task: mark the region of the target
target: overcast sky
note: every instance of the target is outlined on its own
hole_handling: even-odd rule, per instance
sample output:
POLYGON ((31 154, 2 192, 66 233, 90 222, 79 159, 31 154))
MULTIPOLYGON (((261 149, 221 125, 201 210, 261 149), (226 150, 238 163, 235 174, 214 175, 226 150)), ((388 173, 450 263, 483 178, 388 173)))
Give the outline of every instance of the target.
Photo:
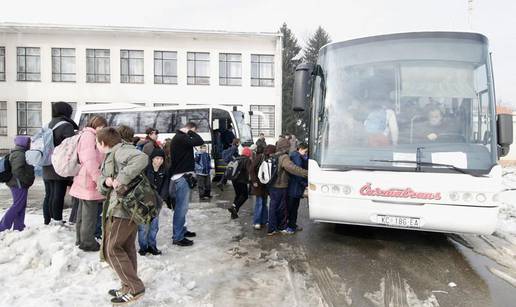
POLYGON ((243 31, 277 31, 283 22, 287 23, 303 45, 311 34, 319 24, 328 31, 334 42, 369 35, 399 32, 432 30, 475 31, 489 36, 493 57, 497 97, 516 106, 516 0, 474 0, 472 14, 468 14, 468 0, 340 0, 335 1, 275 0, 258 0, 254 1, 242 0, 143 0, 137 1, 125 0, 1 0, 0 21, 11 22, 99 25, 165 27, 195 29, 213 29, 243 31))

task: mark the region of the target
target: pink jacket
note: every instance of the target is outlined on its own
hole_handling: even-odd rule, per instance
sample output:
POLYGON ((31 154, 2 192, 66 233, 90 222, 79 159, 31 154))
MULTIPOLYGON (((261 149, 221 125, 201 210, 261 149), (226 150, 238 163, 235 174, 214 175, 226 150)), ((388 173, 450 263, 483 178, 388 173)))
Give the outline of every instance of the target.
POLYGON ((82 200, 103 200, 104 198, 97 190, 97 186, 96 184, 97 180, 100 175, 100 166, 104 158, 103 154, 99 152, 96 146, 96 133, 95 129, 88 127, 84 128, 78 144, 77 151, 81 167, 78 175, 74 177, 73 184, 70 190, 70 195, 82 200))

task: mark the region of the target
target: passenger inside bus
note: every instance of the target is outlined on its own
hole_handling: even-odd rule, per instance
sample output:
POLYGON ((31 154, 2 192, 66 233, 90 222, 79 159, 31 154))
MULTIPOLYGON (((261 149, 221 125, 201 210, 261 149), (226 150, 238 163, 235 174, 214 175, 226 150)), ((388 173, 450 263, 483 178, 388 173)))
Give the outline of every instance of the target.
POLYGON ((382 146, 397 145, 399 131, 395 112, 385 104, 384 100, 379 98, 372 98, 369 105, 370 111, 364 123, 364 127, 367 134, 367 141, 369 146, 377 147, 382 146))
POLYGON ((427 118, 424 120, 413 125, 414 143, 424 143, 439 142, 443 143, 454 142, 465 142, 464 137, 460 132, 460 128, 457 120, 453 120, 449 117, 444 117, 441 109, 436 106, 428 107, 427 118))

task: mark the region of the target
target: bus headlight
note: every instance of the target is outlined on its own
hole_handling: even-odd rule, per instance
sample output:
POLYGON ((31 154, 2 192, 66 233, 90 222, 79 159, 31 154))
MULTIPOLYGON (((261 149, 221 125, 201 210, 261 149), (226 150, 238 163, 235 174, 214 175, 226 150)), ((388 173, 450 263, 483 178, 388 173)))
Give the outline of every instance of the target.
POLYGON ((487 199, 486 195, 483 193, 478 193, 476 196, 476 201, 480 203, 482 203, 486 201, 487 199))
POLYGON ((348 195, 350 194, 352 190, 350 186, 348 185, 344 185, 341 190, 343 194, 348 195))
POLYGON ((458 192, 452 192, 449 194, 449 198, 453 201, 458 201, 460 198, 460 196, 458 192))
POLYGON ((335 194, 339 194, 341 190, 340 187, 341 186, 336 185, 332 185, 332 193, 335 194))
POLYGON ((468 202, 472 201, 473 197, 472 193, 468 192, 467 192, 463 194, 463 201, 468 202))
POLYGON ((328 193, 329 191, 329 186, 327 185, 322 185, 321 189, 322 193, 328 193))

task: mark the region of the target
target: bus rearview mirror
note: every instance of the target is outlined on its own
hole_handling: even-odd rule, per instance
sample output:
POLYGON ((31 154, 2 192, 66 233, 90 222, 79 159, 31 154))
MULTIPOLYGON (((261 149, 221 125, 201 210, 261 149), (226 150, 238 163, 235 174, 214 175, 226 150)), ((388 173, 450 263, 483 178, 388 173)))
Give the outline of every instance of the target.
POLYGON ((497 141, 498 145, 500 145, 502 149, 499 156, 504 156, 508 154, 510 145, 513 143, 513 118, 511 114, 498 114, 497 123, 497 141))
POLYGON ((294 84, 293 93, 293 110, 298 112, 305 111, 309 102, 311 93, 310 88, 312 75, 315 65, 307 63, 302 63, 296 67, 294 84))

